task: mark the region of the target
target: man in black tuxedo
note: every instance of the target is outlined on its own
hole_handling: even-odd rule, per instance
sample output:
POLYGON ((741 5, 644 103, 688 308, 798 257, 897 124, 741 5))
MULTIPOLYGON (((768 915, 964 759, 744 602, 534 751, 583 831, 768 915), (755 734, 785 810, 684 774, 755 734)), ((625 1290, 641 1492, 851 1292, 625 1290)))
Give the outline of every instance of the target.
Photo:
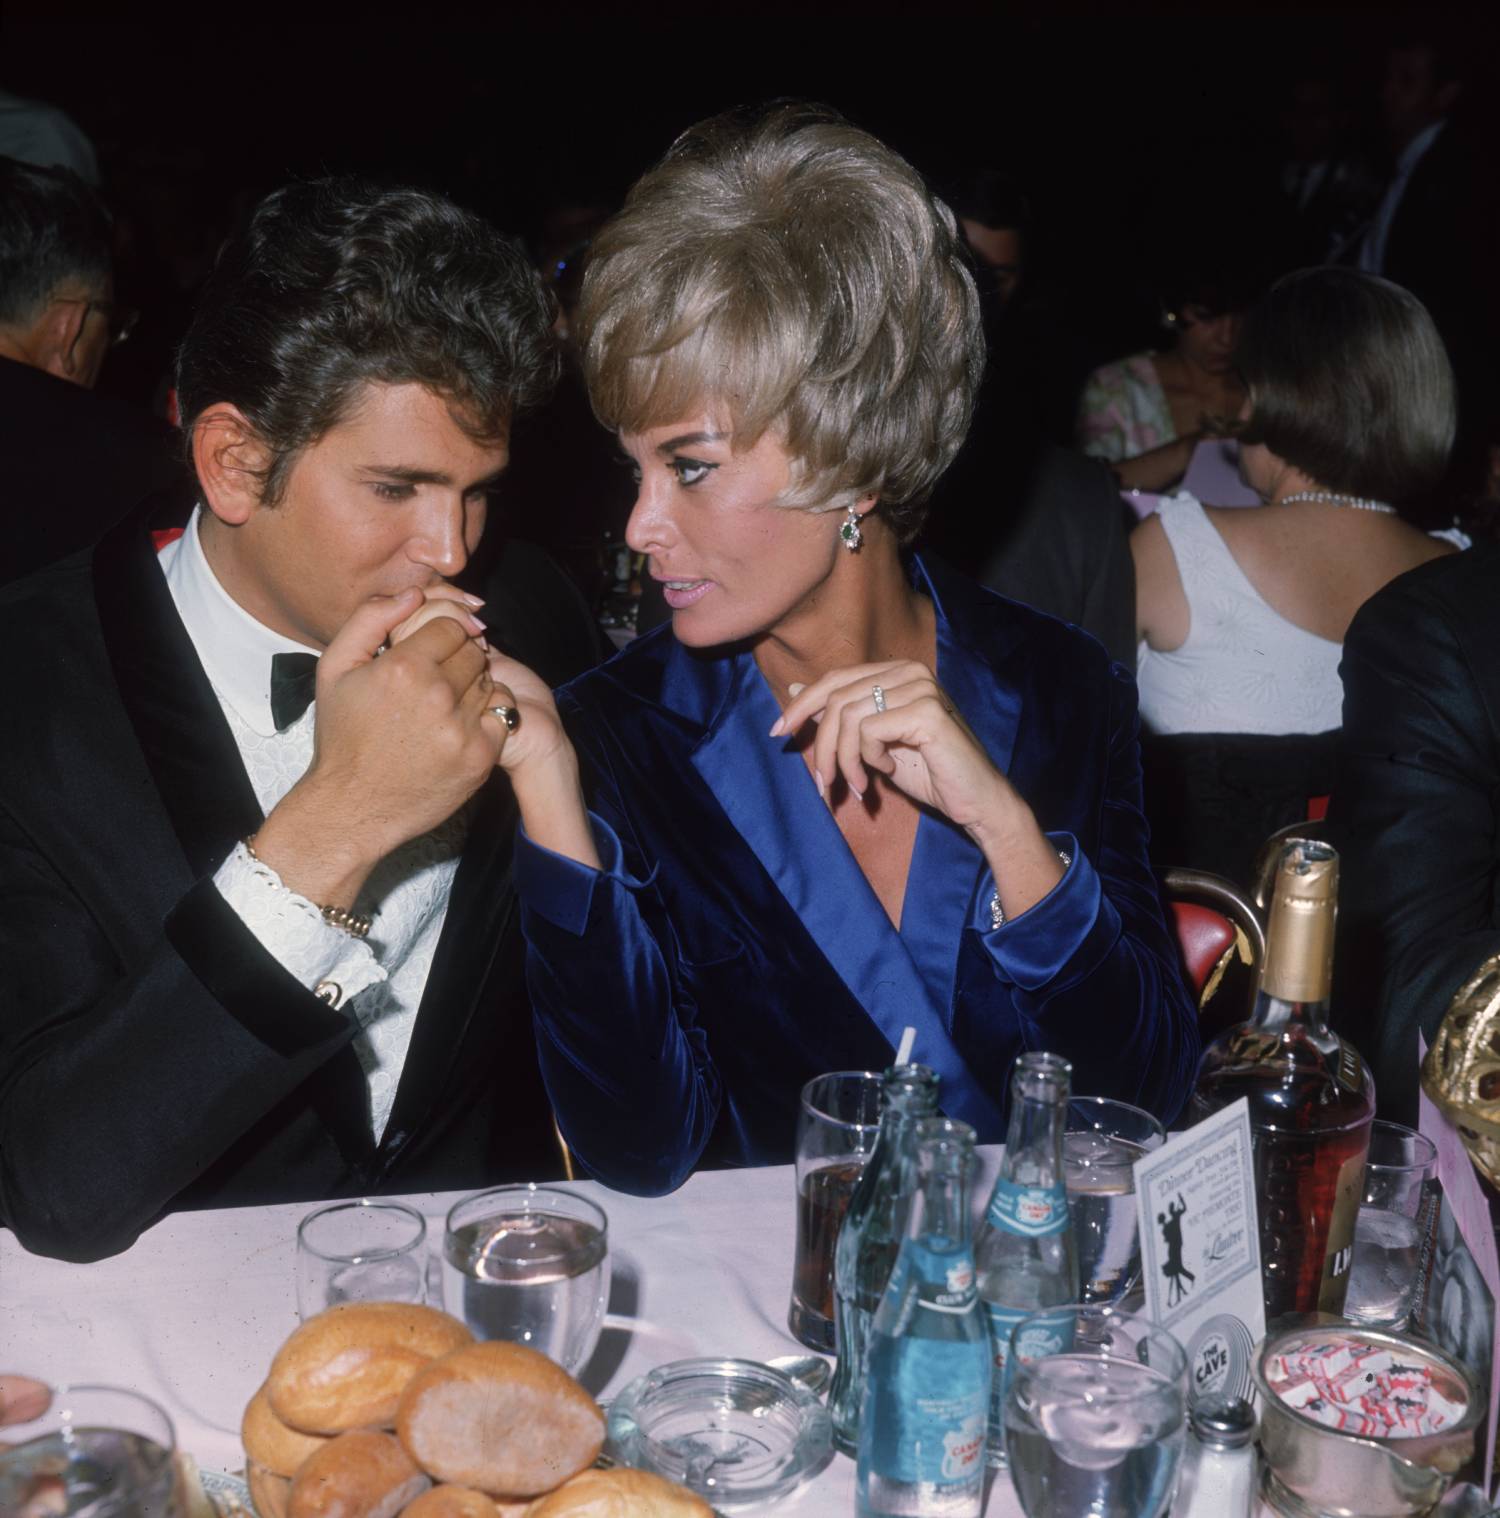
POLYGON ((1500 545, 1483 544, 1461 554, 1438 558, 1397 578, 1364 604, 1347 630, 1341 666, 1344 700, 1338 774, 1327 823, 1342 856, 1339 936, 1334 975, 1335 1023, 1372 1065, 1382 1115, 1414 1126, 1417 1116, 1419 1030, 1430 1044, 1453 995, 1487 956, 1500 951, 1500 666, 1500 545))
POLYGON ((129 329, 114 300, 109 216, 97 192, 68 170, 42 168, 0 157, 0 482, 0 584, 16 578, 92 543, 143 497, 185 483, 178 434, 165 421, 93 389, 111 345, 129 329))
MULTIPOLYGON (((537 1064, 510 873, 514 801, 494 762, 516 719, 508 693, 490 680, 483 610, 451 586, 477 542, 516 412, 544 394, 555 372, 547 297, 518 250, 484 223, 433 195, 325 180, 274 193, 221 256, 180 354, 178 385, 201 501, 184 534, 159 551, 138 518, 117 526, 96 546, 0 592, 6 737, 0 765, 0 1216, 31 1250, 85 1261, 121 1250, 164 1209, 453 1187, 556 1175, 561 1165, 537 1064)), ((507 652, 545 668, 557 646, 593 647, 575 594, 521 558, 530 621, 510 626, 507 652)))

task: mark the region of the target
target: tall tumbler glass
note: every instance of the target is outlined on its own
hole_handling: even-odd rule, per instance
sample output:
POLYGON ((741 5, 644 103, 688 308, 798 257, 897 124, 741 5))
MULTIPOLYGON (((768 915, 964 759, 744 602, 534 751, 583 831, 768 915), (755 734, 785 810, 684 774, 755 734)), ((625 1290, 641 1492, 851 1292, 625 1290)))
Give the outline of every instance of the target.
POLYGON ((426 1301, 426 1221, 419 1212, 404 1203, 373 1198, 330 1203, 304 1216, 297 1233, 297 1296, 299 1315, 305 1320, 331 1306, 353 1301, 387 1301, 422 1303, 426 1301))
MULTIPOLYGON (((1141 1317, 1096 1304, 1081 1304, 1075 1308, 1071 1343, 1067 1351, 1028 1358, 1026 1349, 1033 1318, 1024 1319, 1012 1329, 1011 1376, 1005 1404, 1005 1441, 1012 1480, 1027 1518, 1056 1518, 1065 1514, 1089 1514, 1096 1518, 1163 1518, 1172 1502, 1185 1438, 1187 1356, 1173 1336, 1141 1317)), ((1037 1315, 1040 1344, 1055 1345, 1058 1307, 1037 1315)))
POLYGON ((1372 1126, 1361 1204, 1357 1218, 1344 1315, 1354 1322, 1400 1330, 1408 1327, 1418 1306, 1423 1273, 1437 1219, 1436 1148, 1430 1140, 1414 1130, 1392 1122, 1376 1121, 1372 1126))
POLYGON ((855 1186, 878 1135, 881 1110, 882 1077, 874 1072, 843 1072, 822 1075, 808 1082, 801 1092, 796 1148, 797 1220, 793 1283, 787 1323, 792 1334, 807 1347, 826 1353, 835 1350, 834 1264, 836 1239, 855 1186))
POLYGON ((1066 1188, 1078 1252, 1082 1301, 1119 1305, 1140 1280, 1141 1267, 1133 1168, 1136 1161, 1165 1143, 1164 1126, 1151 1114, 1135 1106, 1104 1097, 1074 1097, 1069 1104, 1064 1142, 1066 1188))
POLYGON ((74 1385, 57 1389, 47 1410, 29 1423, 7 1427, 0 1448, 0 1514, 79 1514, 91 1518, 183 1518, 185 1510, 174 1464, 175 1434, 169 1417, 157 1404, 131 1391, 100 1385, 74 1385))

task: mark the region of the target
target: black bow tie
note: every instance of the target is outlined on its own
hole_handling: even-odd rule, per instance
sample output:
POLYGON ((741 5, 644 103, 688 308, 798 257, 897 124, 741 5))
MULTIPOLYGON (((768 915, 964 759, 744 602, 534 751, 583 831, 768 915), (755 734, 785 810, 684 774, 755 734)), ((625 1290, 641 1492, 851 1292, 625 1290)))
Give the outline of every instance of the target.
POLYGON ((311 653, 277 653, 272 659, 270 698, 273 721, 278 732, 283 732, 300 718, 314 699, 318 656, 311 653))

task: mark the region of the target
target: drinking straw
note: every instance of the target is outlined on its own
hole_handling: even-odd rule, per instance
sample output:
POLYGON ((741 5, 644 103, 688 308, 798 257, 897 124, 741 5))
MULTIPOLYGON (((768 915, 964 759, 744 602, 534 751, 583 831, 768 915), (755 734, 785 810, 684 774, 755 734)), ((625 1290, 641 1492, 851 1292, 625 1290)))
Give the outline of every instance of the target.
POLYGON ((895 1062, 898 1066, 909 1063, 910 1057, 916 1034, 915 1026, 906 1026, 903 1030, 902 1038, 898 1047, 895 1062))

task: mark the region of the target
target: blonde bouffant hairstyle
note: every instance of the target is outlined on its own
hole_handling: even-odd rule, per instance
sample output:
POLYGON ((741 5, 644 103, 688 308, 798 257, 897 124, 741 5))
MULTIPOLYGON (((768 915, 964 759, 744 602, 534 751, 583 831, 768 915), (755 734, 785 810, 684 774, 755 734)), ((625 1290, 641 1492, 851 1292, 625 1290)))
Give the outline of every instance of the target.
POLYGON ((978 301, 952 215, 903 158, 826 106, 794 103, 716 117, 690 128, 632 189, 622 211, 601 231, 590 252, 578 319, 585 371, 596 414, 612 430, 636 434, 707 410, 743 450, 772 429, 793 460, 793 481, 781 504, 819 510, 841 509, 870 494, 901 544, 921 529, 925 501, 963 442, 985 360, 978 301))

